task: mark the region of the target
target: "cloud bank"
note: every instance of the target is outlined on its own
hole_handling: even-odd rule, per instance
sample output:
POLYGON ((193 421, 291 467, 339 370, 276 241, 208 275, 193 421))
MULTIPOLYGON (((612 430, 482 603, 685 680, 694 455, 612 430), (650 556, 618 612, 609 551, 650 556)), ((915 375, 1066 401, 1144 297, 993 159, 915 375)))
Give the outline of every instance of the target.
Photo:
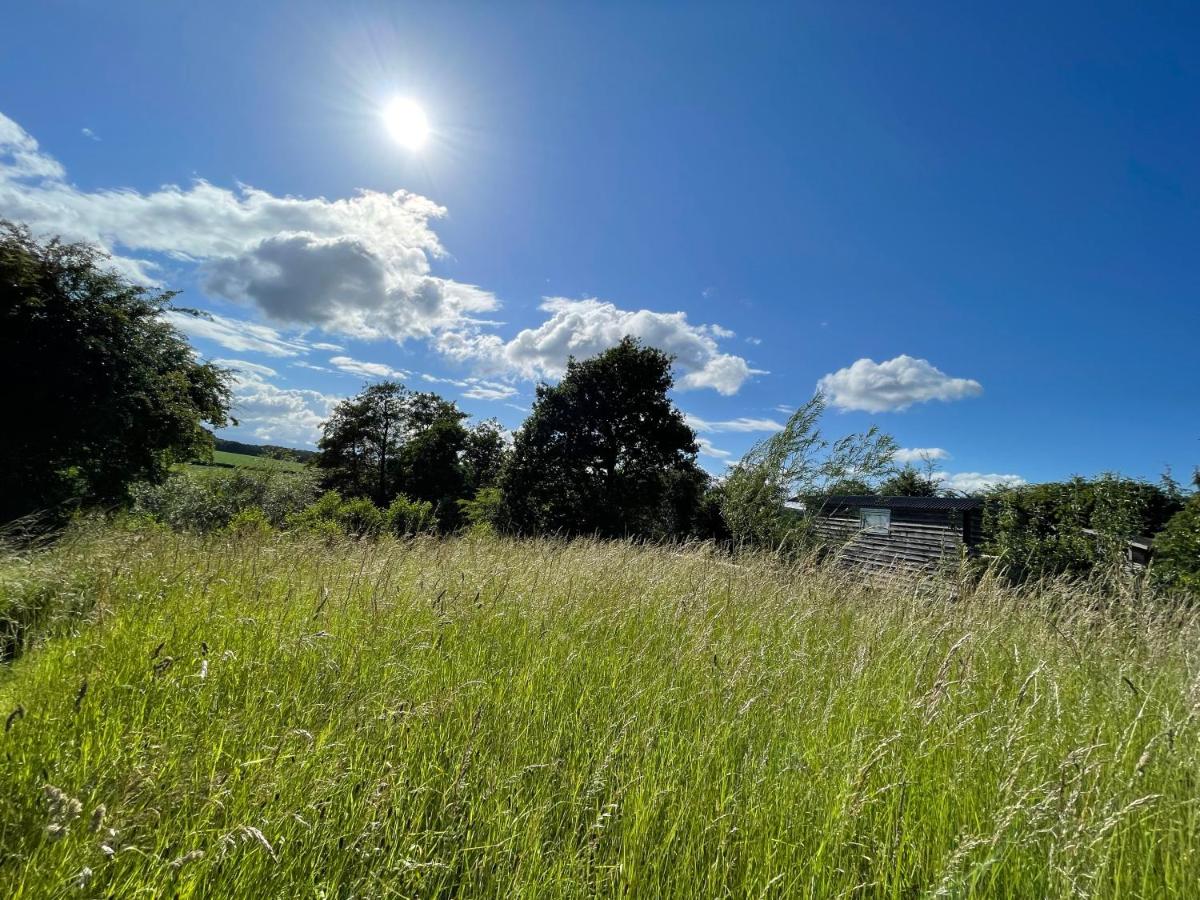
POLYGON ((500 307, 496 296, 483 288, 432 274, 433 262, 446 254, 432 225, 447 212, 433 201, 408 191, 363 191, 344 199, 278 196, 242 183, 230 190, 201 179, 186 187, 169 184, 149 192, 126 189, 83 190, 68 181, 64 167, 15 122, 0 113, 0 215, 29 225, 35 232, 91 242, 111 253, 114 265, 139 283, 156 284, 178 266, 192 266, 208 294, 247 304, 269 321, 266 325, 225 317, 177 322, 189 335, 210 339, 235 352, 256 351, 275 356, 298 355, 319 346, 288 337, 283 330, 313 329, 362 340, 426 341, 452 359, 475 365, 485 374, 532 379, 562 375, 568 357, 594 355, 630 333, 677 356, 680 388, 707 388, 733 394, 757 371, 739 356, 722 352, 717 342, 735 335, 719 325, 692 325, 683 312, 630 311, 599 300, 546 299, 540 307, 549 318, 507 342, 487 328, 495 324, 482 317, 500 307))

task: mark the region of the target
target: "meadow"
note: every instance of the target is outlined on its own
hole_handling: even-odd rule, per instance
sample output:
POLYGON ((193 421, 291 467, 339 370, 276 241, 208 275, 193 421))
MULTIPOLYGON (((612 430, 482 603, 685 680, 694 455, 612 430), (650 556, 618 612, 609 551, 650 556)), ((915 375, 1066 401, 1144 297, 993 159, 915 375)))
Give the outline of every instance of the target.
POLYGON ((301 462, 285 459, 278 459, 266 456, 258 456, 214 449, 212 463, 191 463, 187 466, 201 470, 215 468, 242 468, 283 471, 305 471, 305 465, 301 462))
POLYGON ((1200 893, 1198 622, 1194 613, 1129 597, 1104 601, 1057 582, 1012 592, 987 579, 974 588, 942 580, 873 581, 831 568, 752 557, 735 563, 705 547, 642 547, 616 542, 518 542, 480 536, 359 541, 262 530, 195 536, 153 527, 87 526, 48 550, 7 553, 0 561, 0 593, 9 656, 0 679, 0 894, 13 898, 76 896, 400 897, 404 896, 877 897, 1192 897, 1200 893))

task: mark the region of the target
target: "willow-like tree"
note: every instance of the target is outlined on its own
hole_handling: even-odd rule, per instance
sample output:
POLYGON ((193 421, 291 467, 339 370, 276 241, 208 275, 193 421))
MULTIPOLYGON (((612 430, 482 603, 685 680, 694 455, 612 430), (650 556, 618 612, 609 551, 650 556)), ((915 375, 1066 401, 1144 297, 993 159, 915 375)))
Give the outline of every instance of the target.
POLYGON ((229 373, 196 359, 185 337, 164 318, 176 292, 154 290, 132 283, 110 267, 104 254, 86 244, 36 240, 26 228, 0 220, 0 394, 8 424, 0 444, 0 522, 43 511, 55 519, 79 503, 120 503, 133 480, 161 481, 173 463, 211 452, 211 436, 204 426, 221 427, 228 424, 229 373))
POLYGON ((853 481, 853 490, 863 492, 879 479, 894 473, 893 461, 897 448, 894 439, 873 426, 864 433, 848 435, 832 442, 824 439, 818 425, 827 405, 824 396, 819 392, 791 416, 783 429, 755 445, 726 476, 721 496, 721 513, 736 543, 784 550, 807 539, 812 516, 819 509, 824 497, 853 481), (800 499, 805 507, 804 515, 796 515, 784 505, 791 499, 800 499))
POLYGON ((539 385, 531 414, 515 437, 513 453, 502 480, 504 518, 508 526, 523 533, 597 534, 605 536, 659 536, 689 532, 708 476, 696 466, 696 436, 667 396, 673 384, 670 356, 627 337, 616 346, 584 361, 571 360, 559 385, 539 385))

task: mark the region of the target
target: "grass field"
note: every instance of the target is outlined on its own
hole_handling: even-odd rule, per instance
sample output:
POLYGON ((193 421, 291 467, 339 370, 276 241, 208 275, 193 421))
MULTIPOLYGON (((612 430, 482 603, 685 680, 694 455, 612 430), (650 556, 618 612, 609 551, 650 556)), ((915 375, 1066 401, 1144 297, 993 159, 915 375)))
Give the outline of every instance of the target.
POLYGON ((220 467, 272 469, 288 471, 301 471, 305 469, 304 463, 291 460, 283 460, 267 457, 216 450, 213 454, 213 462, 209 464, 192 463, 196 468, 205 468, 220 467))
POLYGON ((1128 605, 1104 611, 1052 587, 1022 600, 989 585, 952 601, 949 585, 871 585, 831 571, 732 564, 704 553, 595 543, 515 543, 482 538, 330 543, 289 535, 201 537, 98 529, 41 554, 0 561, 3 609, 29 623, 24 650, 0 681, 0 712, 8 716, 0 775, 0 895, 15 898, 64 896, 297 897, 485 896, 794 897, 1196 897, 1200 891, 1198 624, 1194 616, 1128 605))

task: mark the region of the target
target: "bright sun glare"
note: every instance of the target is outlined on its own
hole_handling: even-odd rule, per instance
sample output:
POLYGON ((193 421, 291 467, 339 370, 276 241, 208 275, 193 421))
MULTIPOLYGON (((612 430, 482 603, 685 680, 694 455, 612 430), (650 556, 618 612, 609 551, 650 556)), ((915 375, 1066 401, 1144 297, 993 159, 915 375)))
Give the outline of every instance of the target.
POLYGON ((388 131, 394 140, 411 150, 417 150, 424 144, 429 134, 429 125, 426 115, 420 106, 410 99, 399 98, 390 102, 383 111, 383 120, 388 131))

